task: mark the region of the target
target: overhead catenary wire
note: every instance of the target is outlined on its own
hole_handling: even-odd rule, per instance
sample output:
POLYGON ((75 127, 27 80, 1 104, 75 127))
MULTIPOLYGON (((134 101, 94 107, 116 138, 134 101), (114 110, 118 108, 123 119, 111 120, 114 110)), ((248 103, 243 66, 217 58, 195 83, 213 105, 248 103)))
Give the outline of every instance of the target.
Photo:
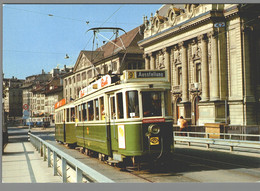
MULTIPOLYGON (((96 34, 97 31, 94 30, 93 33, 94 31, 93 44, 92 48, 91 61, 92 65, 96 71, 98 73, 99 73, 96 68, 94 64, 92 63, 94 60, 99 55, 101 51, 97 54, 96 54, 94 59, 93 57, 94 45, 94 41, 96 37, 97 39, 96 34)), ((106 23, 111 17, 123 7, 123 5, 121 6, 113 13, 108 17, 109 18, 105 20, 105 22, 100 25, 100 27, 106 23)), ((111 41, 111 39, 115 34, 114 32, 114 35, 109 39, 104 36, 100 34, 98 35, 100 35, 107 40, 112 43, 117 46, 116 44, 111 41)), ((117 36, 118 34, 118 30, 117 28, 116 35, 117 36)), ((89 40, 87 44, 91 41, 89 40)), ((106 46, 108 44, 107 42, 106 46)), ((87 46, 86 44, 85 48, 87 46)), ((119 48, 123 49, 120 47, 119 47, 119 48)), ((101 48, 102 50, 102 47, 101 48)))
MULTIPOLYGON (((122 6, 108 18, 105 22, 103 21, 94 21, 79 19, 75 18, 67 17, 62 16, 50 13, 46 13, 42 12, 29 10, 25 9, 11 7, 9 6, 5 6, 4 8, 16 10, 27 12, 33 13, 36 14, 44 15, 50 17, 56 17, 62 19, 75 21, 79 22, 83 22, 87 24, 103 23, 99 26, 105 25, 103 24, 108 23, 115 24, 115 22, 108 22, 108 21, 122 6)), ((137 25, 138 23, 121 22, 117 23, 118 24, 124 24, 133 25, 137 25)))

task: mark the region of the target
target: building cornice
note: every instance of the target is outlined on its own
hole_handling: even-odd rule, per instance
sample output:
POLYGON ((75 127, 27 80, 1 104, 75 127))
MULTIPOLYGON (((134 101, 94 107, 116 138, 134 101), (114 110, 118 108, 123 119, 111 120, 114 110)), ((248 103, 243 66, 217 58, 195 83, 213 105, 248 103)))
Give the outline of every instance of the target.
POLYGON ((222 11, 209 11, 202 14, 188 20, 175 26, 171 27, 167 29, 138 42, 138 45, 142 47, 144 47, 149 46, 149 45, 167 38, 173 35, 174 34, 179 33, 190 28, 192 28, 206 22, 213 21, 219 18, 223 17, 223 15, 222 11))

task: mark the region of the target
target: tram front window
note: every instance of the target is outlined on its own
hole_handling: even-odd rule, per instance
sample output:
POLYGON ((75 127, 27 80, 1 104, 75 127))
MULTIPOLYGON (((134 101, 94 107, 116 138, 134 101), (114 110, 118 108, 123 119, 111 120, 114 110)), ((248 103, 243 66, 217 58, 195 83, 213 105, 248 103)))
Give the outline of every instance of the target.
POLYGON ((125 105, 129 106, 127 108, 128 110, 127 114, 128 118, 138 118, 139 116, 139 107, 138 96, 138 92, 136 91, 128 91, 126 92, 127 100, 127 104, 125 105))
POLYGON ((161 99, 161 92, 142 92, 143 111, 143 116, 146 117, 158 116, 162 116, 161 99))

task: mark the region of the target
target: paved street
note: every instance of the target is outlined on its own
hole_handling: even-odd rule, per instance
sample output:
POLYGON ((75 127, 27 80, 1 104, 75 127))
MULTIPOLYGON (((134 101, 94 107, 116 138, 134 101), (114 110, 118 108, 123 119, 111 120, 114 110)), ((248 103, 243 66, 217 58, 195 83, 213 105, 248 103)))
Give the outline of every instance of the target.
MULTIPOLYGON (((253 183, 260 182, 260 166, 259 153, 234 152, 234 153, 212 149, 206 149, 202 147, 190 147, 178 144, 175 148, 175 153, 172 159, 171 166, 159 169, 143 166, 140 171, 134 170, 130 168, 126 171, 122 171, 118 168, 112 167, 102 162, 95 158, 91 158, 73 149, 69 149, 62 145, 55 142, 54 139, 53 128, 44 130, 38 128, 36 129, 32 128, 32 133, 36 134, 45 140, 57 147, 64 152, 72 156, 97 171, 108 177, 117 183, 147 183, 151 182, 160 183, 200 182, 220 183, 229 182, 237 183, 248 182, 253 183)), ((3 176, 3 182, 8 183, 14 182, 21 183, 57 183, 61 182, 60 176, 53 176, 52 168, 47 168, 47 162, 44 162, 40 155, 27 140, 28 128, 17 128, 13 127, 9 129, 9 143, 6 148, 2 160, 3 176)))

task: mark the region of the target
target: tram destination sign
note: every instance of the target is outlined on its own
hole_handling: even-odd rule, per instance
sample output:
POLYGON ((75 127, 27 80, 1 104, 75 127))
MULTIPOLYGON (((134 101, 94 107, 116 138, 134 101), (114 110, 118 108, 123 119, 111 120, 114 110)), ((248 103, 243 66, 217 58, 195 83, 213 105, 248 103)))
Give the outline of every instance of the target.
POLYGON ((164 78, 165 76, 165 71, 137 71, 136 73, 136 77, 139 78, 164 78))

